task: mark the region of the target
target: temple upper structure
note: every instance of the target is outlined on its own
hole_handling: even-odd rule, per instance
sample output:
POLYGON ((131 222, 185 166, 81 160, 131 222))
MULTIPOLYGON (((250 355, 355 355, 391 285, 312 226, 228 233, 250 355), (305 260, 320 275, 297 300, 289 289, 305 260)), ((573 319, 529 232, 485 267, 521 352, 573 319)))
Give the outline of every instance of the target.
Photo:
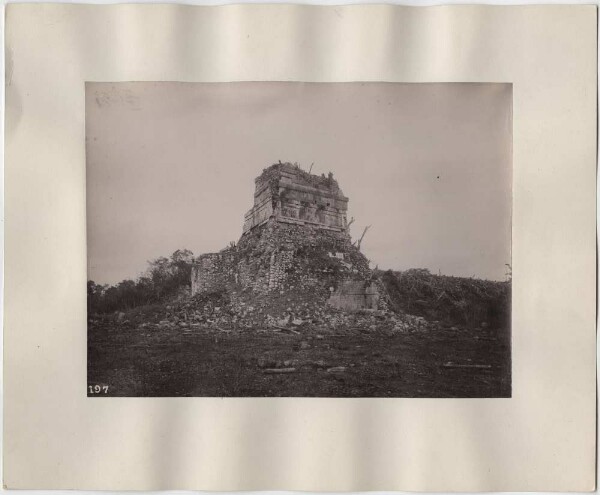
POLYGON ((326 175, 314 175, 301 169, 298 165, 287 163, 277 163, 263 170, 261 175, 255 179, 254 207, 245 215, 243 230, 244 234, 272 219, 278 222, 290 224, 309 225, 327 230, 342 232, 347 232, 347 209, 348 199, 343 194, 332 173, 326 175))

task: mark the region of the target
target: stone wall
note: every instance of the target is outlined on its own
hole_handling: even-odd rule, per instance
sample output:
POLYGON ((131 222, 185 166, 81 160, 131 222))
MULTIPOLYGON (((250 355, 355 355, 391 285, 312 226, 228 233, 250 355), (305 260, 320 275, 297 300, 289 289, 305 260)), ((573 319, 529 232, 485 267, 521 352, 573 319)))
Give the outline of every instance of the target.
POLYGON ((294 258, 294 251, 274 251, 270 253, 268 264, 264 263, 264 257, 246 259, 234 250, 226 254, 216 253, 205 254, 199 257, 192 268, 191 290, 192 294, 214 292, 237 287, 242 290, 249 289, 258 294, 264 294, 274 291, 282 290, 287 280, 288 270, 292 269, 294 258))
POLYGON ((376 289, 370 286, 371 272, 366 258, 352 243, 347 233, 324 230, 316 227, 283 224, 272 219, 242 238, 237 245, 222 252, 204 255, 198 258, 192 273, 192 294, 211 292, 224 289, 240 291, 250 290, 255 294, 284 293, 288 290, 323 291, 327 293, 326 300, 331 292, 335 291, 330 301, 332 305, 344 309, 371 308, 376 306, 376 289))
POLYGON ((235 262, 235 255, 230 249, 226 252, 214 253, 210 253, 199 256, 192 267, 191 282, 191 294, 214 292, 227 289, 232 280, 235 280, 237 269, 235 262))
POLYGON ((374 310, 379 308, 379 303, 380 297, 378 289, 374 283, 367 281, 344 280, 340 282, 337 288, 329 298, 328 303, 335 308, 348 311, 356 311, 362 309, 370 309, 374 310))

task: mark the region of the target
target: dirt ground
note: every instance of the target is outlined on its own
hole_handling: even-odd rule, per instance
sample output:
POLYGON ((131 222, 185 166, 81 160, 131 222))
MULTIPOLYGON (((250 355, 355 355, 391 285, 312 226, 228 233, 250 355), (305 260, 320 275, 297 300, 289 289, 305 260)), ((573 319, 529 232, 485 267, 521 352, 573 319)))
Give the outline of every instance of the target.
POLYGON ((88 395, 96 397, 117 396, 169 397, 182 396, 227 397, 419 397, 423 398, 460 397, 511 397, 510 333, 507 329, 474 328, 450 328, 406 333, 382 332, 358 328, 338 329, 333 333, 318 328, 288 329, 196 329, 183 331, 179 329, 150 329, 138 326, 125 326, 110 322, 92 326, 89 331, 88 350, 88 395))

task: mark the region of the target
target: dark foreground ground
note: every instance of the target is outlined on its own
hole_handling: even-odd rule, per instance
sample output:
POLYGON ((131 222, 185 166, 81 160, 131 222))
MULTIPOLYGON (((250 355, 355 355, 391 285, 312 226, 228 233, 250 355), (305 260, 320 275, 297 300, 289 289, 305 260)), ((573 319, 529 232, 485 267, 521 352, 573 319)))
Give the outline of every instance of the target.
POLYGON ((485 328, 440 328, 433 330, 397 333, 351 328, 333 333, 312 328, 292 329, 192 329, 168 328, 159 330, 107 322, 90 327, 88 346, 88 396, 105 396, 311 397, 511 397, 510 335, 508 330, 485 328))

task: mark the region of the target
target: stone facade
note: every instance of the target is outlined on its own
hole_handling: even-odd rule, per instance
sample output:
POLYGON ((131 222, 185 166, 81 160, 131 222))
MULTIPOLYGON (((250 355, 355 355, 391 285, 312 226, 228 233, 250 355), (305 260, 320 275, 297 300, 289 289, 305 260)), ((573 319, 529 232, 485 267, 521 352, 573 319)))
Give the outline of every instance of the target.
POLYGON ((300 225, 309 225, 324 229, 343 232, 348 228, 346 218, 348 199, 343 194, 332 174, 319 176, 310 174, 297 166, 287 163, 280 163, 268 167, 255 181, 254 207, 244 216, 243 234, 263 224, 272 218, 279 222, 300 225))

